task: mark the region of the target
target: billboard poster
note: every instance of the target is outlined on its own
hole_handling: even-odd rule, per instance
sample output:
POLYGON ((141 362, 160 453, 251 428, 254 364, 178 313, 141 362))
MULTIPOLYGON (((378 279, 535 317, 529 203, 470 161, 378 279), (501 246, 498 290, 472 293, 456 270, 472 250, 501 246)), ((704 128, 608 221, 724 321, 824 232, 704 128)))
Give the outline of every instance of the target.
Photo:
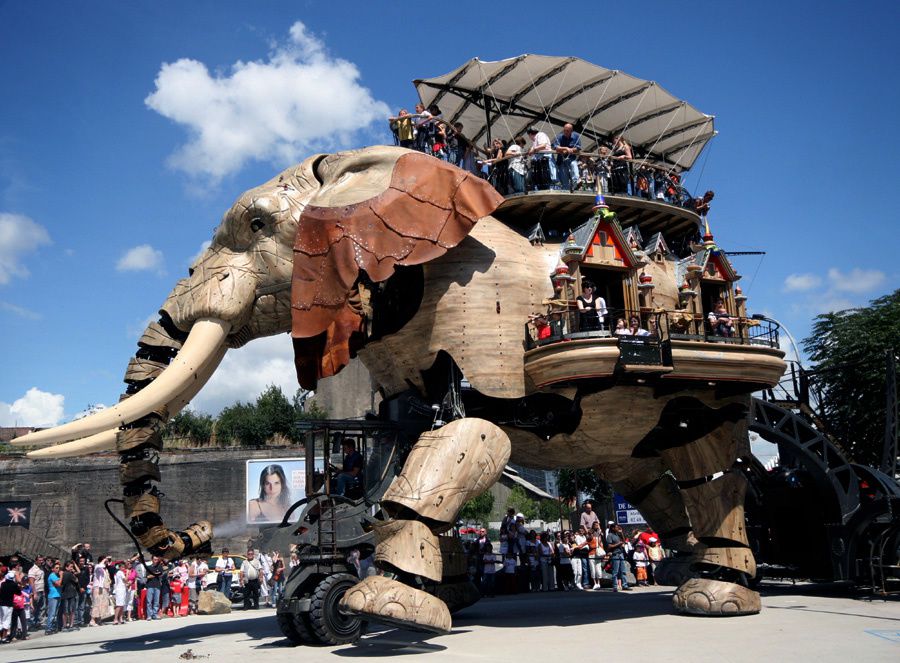
MULTIPOLYGON (((246 523, 251 524, 269 524, 281 522, 286 511, 293 503, 306 496, 305 462, 304 458, 272 458, 250 460, 246 461, 246 523)), ((294 515, 300 515, 298 510, 294 515)))
POLYGON ((623 526, 632 525, 645 525, 646 523, 638 510, 620 495, 616 493, 614 497, 616 520, 618 524, 623 526))
POLYGON ((30 526, 31 506, 31 502, 27 500, 23 501, 6 501, 0 502, 0 527, 11 526, 20 526, 26 528, 30 526))

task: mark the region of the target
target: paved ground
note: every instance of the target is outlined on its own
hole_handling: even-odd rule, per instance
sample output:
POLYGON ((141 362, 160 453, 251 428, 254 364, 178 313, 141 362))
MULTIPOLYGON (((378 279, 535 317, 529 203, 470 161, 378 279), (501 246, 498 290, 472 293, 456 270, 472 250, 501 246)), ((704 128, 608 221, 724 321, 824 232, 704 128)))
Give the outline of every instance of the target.
POLYGON ((675 616, 671 613, 670 590, 644 589, 618 596, 606 591, 489 598, 455 616, 452 634, 432 637, 396 630, 382 630, 368 634, 357 645, 329 648, 294 648, 280 635, 271 610, 247 613, 104 626, 0 646, 0 661, 124 661, 128 663, 179 662, 187 650, 207 661, 271 662, 276 661, 338 661, 342 658, 417 656, 436 661, 467 659, 498 662, 513 660, 513 656, 552 660, 560 655, 579 656, 582 651, 620 652, 616 659, 695 661, 755 661, 763 659, 850 663, 880 661, 900 661, 900 602, 851 598, 812 585, 788 591, 778 587, 763 588, 763 613, 753 617, 714 619, 675 616))

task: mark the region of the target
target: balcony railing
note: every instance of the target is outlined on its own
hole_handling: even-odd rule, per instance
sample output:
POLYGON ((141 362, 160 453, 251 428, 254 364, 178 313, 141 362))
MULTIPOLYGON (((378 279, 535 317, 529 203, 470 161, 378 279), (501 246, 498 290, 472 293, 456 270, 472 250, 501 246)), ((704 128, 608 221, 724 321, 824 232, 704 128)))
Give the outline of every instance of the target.
POLYGON ((525 325, 525 349, 529 350, 552 344, 587 339, 619 338, 636 339, 645 339, 649 342, 684 341, 779 347, 778 325, 772 321, 733 317, 733 335, 727 336, 720 333, 710 323, 708 318, 685 311, 670 311, 611 309, 600 320, 599 326, 592 322, 586 325, 580 311, 573 309, 533 316, 525 325), (639 322, 636 335, 627 327, 633 317, 639 322), (617 320, 625 320, 626 330, 617 329, 617 320))

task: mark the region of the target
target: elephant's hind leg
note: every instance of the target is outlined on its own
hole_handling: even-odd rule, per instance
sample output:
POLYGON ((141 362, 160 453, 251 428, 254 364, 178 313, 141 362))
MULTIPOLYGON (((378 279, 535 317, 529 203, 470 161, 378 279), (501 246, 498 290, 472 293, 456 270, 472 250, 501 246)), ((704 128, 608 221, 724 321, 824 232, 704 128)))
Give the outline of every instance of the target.
POLYGON ((746 587, 747 579, 755 576, 756 567, 746 534, 744 516, 744 502, 746 480, 734 464, 740 452, 746 445, 747 430, 745 420, 726 421, 700 438, 677 447, 661 450, 661 455, 677 479, 683 501, 689 514, 693 531, 699 542, 694 549, 691 569, 695 577, 681 584, 673 597, 673 603, 680 612, 704 615, 733 615, 754 614, 760 611, 760 595, 746 587))
POLYGON ((462 419, 422 435, 410 454, 401 473, 393 482, 382 499, 382 507, 395 518, 377 529, 376 565, 397 577, 370 576, 347 591, 341 605, 342 609, 369 619, 407 628, 442 633, 449 632, 451 625, 450 608, 440 597, 471 600, 471 588, 454 587, 446 581, 455 579, 455 572, 451 567, 452 550, 443 551, 437 535, 450 529, 464 503, 486 491, 499 477, 510 455, 510 439, 496 426, 481 419, 462 419))

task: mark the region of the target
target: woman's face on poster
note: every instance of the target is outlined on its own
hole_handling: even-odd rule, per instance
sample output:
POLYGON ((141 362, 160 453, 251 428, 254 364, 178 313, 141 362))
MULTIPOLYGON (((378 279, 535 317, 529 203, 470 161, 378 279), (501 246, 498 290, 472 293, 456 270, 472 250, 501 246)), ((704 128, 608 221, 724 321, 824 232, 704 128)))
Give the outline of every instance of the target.
POLYGON ((264 481, 264 492, 267 499, 276 498, 279 496, 282 491, 282 483, 280 477, 275 473, 267 475, 264 481))

